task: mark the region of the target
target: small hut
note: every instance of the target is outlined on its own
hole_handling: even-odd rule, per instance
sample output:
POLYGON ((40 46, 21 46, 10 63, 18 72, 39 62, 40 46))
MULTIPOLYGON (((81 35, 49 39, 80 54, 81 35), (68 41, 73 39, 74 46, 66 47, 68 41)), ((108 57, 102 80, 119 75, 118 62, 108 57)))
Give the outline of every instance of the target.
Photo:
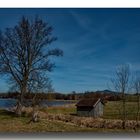
POLYGON ((99 117, 103 115, 103 108, 104 104, 103 100, 99 99, 101 98, 97 98, 95 99, 83 99, 81 100, 76 104, 77 108, 77 114, 78 116, 93 117, 99 117))

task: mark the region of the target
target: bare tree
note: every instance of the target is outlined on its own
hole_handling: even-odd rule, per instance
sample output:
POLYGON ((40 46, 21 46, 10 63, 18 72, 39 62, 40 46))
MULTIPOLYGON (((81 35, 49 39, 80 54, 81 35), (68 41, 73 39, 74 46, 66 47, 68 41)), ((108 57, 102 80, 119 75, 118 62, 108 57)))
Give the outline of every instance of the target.
POLYGON ((136 114, 137 127, 139 127, 139 123, 140 111, 140 77, 136 76, 135 80, 134 81, 134 87, 137 97, 137 116, 136 114))
POLYGON ((123 120, 122 125, 123 129, 125 129, 126 117, 126 95, 125 95, 127 91, 129 84, 129 78, 130 74, 129 69, 129 65, 121 65, 123 66, 119 66, 116 71, 115 74, 114 78, 111 80, 116 91, 121 94, 122 98, 122 103, 123 101, 122 108, 122 122, 123 120))
POLYGON ((0 74, 5 75, 9 78, 7 79, 16 85, 20 92, 20 95, 17 106, 16 112, 20 117, 21 113, 23 104, 24 96, 24 94, 27 93, 32 84, 30 83, 32 83, 40 85, 44 83, 40 80, 47 77, 47 72, 51 72, 54 65, 55 64, 50 61, 50 56, 60 56, 64 53, 59 49, 55 48, 50 50, 49 48, 49 44, 50 44, 57 39, 52 34, 53 28, 49 24, 45 22, 41 19, 37 17, 32 21, 25 17, 22 17, 21 21, 15 26, 12 28, 8 28, 3 31, 0 32, 0 74))

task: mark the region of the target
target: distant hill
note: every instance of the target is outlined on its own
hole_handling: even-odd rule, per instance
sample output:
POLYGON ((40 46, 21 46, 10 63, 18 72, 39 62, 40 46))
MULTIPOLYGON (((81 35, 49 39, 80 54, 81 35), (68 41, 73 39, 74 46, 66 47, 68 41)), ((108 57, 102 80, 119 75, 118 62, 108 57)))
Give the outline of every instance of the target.
POLYGON ((117 92, 109 90, 105 89, 107 90, 96 91, 95 93, 99 93, 108 94, 113 94, 117 92))

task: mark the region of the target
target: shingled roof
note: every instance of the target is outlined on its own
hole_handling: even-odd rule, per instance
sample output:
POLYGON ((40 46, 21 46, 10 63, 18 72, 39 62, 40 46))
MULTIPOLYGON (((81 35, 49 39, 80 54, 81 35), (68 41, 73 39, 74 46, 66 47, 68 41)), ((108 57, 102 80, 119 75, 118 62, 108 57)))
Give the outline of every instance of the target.
POLYGON ((79 101, 79 102, 75 105, 79 107, 86 106, 91 107, 95 107, 98 102, 100 101, 104 104, 102 100, 99 98, 96 98, 92 99, 83 99, 79 101))

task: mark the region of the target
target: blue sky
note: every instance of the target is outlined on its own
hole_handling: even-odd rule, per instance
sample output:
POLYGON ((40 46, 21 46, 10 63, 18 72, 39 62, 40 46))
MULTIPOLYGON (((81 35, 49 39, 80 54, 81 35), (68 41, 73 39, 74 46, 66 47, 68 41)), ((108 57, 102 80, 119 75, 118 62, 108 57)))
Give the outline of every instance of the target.
MULTIPOLYGON (((62 49, 64 52, 64 56, 52 59, 56 64, 56 66, 53 72, 49 74, 52 81, 54 89, 59 92, 68 93, 73 91, 82 92, 89 90, 90 91, 103 90, 108 88, 108 84, 117 66, 124 64, 129 64, 132 72, 140 72, 140 9, 0 9, 0 29, 14 26, 18 22, 22 15, 25 15, 32 19, 33 19, 35 15, 38 15, 49 23, 54 27, 53 34, 59 38, 56 42, 52 43, 50 47, 54 47, 62 49)), ((0 91, 8 91, 8 86, 5 80, 2 77, 0 80, 0 91)))

